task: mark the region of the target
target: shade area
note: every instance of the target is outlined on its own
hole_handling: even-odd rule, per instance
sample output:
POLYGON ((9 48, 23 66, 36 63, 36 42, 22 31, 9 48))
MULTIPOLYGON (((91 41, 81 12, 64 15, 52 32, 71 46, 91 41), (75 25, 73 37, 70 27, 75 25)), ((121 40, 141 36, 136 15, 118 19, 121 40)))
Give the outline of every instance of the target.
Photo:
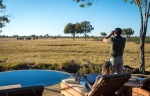
POLYGON ((47 70, 17 70, 15 71, 10 71, 4 72, 0 72, 0 86, 4 86, 17 84, 21 84, 23 86, 27 86, 40 85, 49 86, 60 83, 62 79, 65 79, 70 77, 70 74, 68 73, 63 72, 59 71, 47 70))

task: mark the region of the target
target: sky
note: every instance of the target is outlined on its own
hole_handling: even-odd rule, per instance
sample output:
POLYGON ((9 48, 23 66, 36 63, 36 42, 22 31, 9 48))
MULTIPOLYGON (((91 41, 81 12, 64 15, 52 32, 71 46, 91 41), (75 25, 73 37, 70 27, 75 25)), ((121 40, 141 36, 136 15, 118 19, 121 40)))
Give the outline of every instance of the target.
MULTIPOLYGON (((72 0, 4 0, 3 4, 6 5, 7 10, 5 14, 11 14, 10 21, 6 26, 2 28, 3 32, 0 35, 5 35, 9 36, 16 35, 22 36, 37 35, 39 36, 48 34, 52 36, 59 36, 57 35, 66 36, 71 36, 71 34, 64 34, 64 30, 65 26, 69 23, 80 23, 83 21, 89 21, 94 28, 95 29, 86 35, 93 36, 100 36, 101 31, 102 32, 106 32, 108 34, 113 30, 118 27, 123 28, 132 28, 134 31, 134 36, 139 36, 140 24, 140 17, 139 12, 137 6, 128 2, 124 4, 123 0, 95 0, 95 1, 92 6, 83 8, 79 7, 79 4, 72 0)), ((148 26, 147 32, 147 36, 150 36, 150 27, 148 26)), ((85 34, 83 34, 78 34, 75 36, 81 36, 85 34)), ((150 19, 149 22, 150 24, 150 19)))

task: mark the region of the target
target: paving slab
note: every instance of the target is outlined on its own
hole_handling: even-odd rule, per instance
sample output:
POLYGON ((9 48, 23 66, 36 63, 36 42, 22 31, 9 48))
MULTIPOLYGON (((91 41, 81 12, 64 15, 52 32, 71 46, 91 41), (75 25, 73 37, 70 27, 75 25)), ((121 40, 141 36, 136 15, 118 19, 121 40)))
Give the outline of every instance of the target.
POLYGON ((42 96, 62 96, 60 92, 60 84, 55 84, 57 85, 49 86, 44 88, 44 91, 42 96))

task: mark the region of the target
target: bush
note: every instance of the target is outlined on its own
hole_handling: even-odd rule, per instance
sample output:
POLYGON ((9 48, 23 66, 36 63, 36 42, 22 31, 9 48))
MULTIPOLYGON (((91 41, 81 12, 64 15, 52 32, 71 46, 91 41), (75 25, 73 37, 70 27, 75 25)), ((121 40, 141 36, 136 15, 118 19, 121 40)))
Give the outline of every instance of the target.
POLYGON ((5 66, 0 65, 0 72, 5 71, 6 70, 5 66))
POLYGON ((36 64, 38 65, 34 67, 37 69, 49 69, 49 66, 51 65, 43 63, 39 63, 40 64, 36 64))
POLYGON ((102 41, 102 38, 94 37, 92 37, 92 40, 95 41, 102 41))
POLYGON ((16 63, 14 64, 8 64, 6 68, 6 70, 17 70, 24 69, 28 69, 30 68, 26 65, 28 64, 22 63, 24 64, 20 63, 16 63))
POLYGON ((145 43, 150 43, 150 38, 148 36, 145 40, 145 43))
POLYGON ((80 68, 80 64, 79 64, 73 60, 69 61, 66 61, 61 64, 62 67, 61 68, 62 71, 65 71, 70 73, 74 73, 78 72, 78 71, 80 68))
POLYGON ((49 64, 41 63, 37 64, 33 63, 16 63, 12 64, 8 64, 4 66, 0 66, 0 71, 5 71, 12 70, 16 70, 29 69, 41 69, 54 70, 60 70, 60 68, 58 64, 49 64))
POLYGON ((101 74, 102 70, 102 65, 100 64, 93 64, 88 66, 87 64, 86 64, 82 66, 79 71, 80 74, 87 74, 96 73, 101 74))
POLYGON ((51 64, 50 69, 51 70, 60 70, 62 68, 58 65, 60 64, 51 64))
POLYGON ((41 64, 37 64, 34 68, 38 69, 42 69, 53 70, 60 70, 59 65, 57 64, 51 64, 39 63, 41 64))
MULTIPOLYGON (((140 44, 140 37, 129 37, 128 36, 127 41, 131 42, 135 42, 136 44, 140 44)), ((145 43, 150 43, 150 37, 146 37, 145 39, 145 43)))

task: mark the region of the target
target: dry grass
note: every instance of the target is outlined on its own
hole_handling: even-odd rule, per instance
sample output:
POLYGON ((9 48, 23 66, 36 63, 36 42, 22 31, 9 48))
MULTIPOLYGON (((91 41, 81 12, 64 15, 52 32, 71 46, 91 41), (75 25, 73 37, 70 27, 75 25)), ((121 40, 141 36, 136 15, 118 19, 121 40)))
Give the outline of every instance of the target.
MULTIPOLYGON (((102 64, 104 60, 108 60, 109 58, 109 45, 104 43, 101 41, 94 41, 91 39, 87 39, 87 41, 84 41, 84 39, 77 39, 74 41, 73 42, 72 38, 63 39, 57 38, 59 39, 48 39, 28 40, 17 40, 14 38, 10 39, 0 38, 0 61, 2 61, 6 58, 8 58, 5 63, 0 63, 1 64, 7 64, 26 63, 33 63, 38 64, 42 63, 49 64, 53 64, 55 63, 60 64, 65 61, 68 60, 74 60, 82 64, 84 64, 88 61, 89 61, 95 64, 102 64)), ((140 52, 139 48, 140 48, 139 44, 136 44, 131 42, 127 42, 126 45, 124 53, 124 63, 127 65, 129 65, 136 68, 139 67, 140 57, 140 52)), ((150 45, 146 43, 145 48, 145 60, 146 70, 149 71, 150 71, 150 45)))

